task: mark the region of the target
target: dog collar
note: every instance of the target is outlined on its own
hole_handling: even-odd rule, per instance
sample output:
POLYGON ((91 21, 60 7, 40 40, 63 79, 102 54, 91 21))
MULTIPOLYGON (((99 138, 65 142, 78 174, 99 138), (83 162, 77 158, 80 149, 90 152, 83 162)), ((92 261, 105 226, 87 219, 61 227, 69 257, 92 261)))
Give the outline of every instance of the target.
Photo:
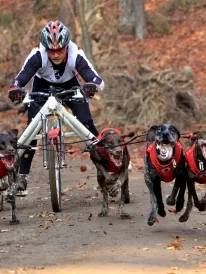
POLYGON ((150 144, 146 151, 150 156, 152 163, 158 172, 161 177, 162 177, 162 181, 167 183, 173 181, 174 177, 174 171, 181 157, 182 151, 182 146, 180 142, 177 142, 175 146, 175 154, 174 156, 169 163, 165 164, 160 164, 160 163, 157 157, 155 141, 151 144, 150 144))
POLYGON ((199 180, 200 183, 205 184, 206 184, 206 171, 203 171, 199 170, 195 161, 195 156, 194 158, 195 153, 196 143, 194 143, 185 153, 186 159, 189 166, 191 170, 199 180))

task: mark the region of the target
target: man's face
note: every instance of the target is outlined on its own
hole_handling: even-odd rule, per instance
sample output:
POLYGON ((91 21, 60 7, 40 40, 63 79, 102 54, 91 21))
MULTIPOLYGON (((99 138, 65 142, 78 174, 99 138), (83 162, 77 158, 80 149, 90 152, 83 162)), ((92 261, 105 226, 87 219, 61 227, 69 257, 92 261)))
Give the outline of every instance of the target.
POLYGON ((67 49, 65 46, 65 48, 54 50, 47 49, 48 56, 51 61, 55 64, 58 65, 62 63, 66 56, 67 49))

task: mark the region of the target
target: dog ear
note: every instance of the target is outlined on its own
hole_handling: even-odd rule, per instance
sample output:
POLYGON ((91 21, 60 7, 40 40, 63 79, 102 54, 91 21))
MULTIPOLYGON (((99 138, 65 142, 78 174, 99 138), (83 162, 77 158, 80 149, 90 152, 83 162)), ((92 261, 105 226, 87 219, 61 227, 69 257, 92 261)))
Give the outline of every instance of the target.
POLYGON ((151 142, 155 140, 155 135, 157 130, 159 126, 155 125, 154 125, 152 126, 151 126, 147 133, 146 137, 146 141, 151 142))
POLYGON ((179 140, 181 136, 179 130, 174 126, 173 126, 178 136, 178 140, 179 140))
POLYGON ((18 134, 18 129, 13 129, 9 130, 8 134, 11 135, 15 135, 17 138, 18 134))

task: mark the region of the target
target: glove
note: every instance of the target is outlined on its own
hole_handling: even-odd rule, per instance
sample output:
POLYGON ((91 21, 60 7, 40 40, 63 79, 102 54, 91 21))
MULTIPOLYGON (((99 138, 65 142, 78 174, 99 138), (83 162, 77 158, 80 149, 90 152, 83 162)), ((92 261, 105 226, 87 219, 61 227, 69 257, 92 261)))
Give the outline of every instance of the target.
POLYGON ((87 97, 88 96, 90 98, 92 98, 97 91, 98 93, 98 89, 95 83, 86 83, 83 85, 83 89, 87 97))
POLYGON ((17 101, 20 103, 22 102, 24 97, 25 93, 21 88, 17 87, 14 87, 10 89, 8 93, 10 94, 8 96, 9 98, 12 102, 17 101))

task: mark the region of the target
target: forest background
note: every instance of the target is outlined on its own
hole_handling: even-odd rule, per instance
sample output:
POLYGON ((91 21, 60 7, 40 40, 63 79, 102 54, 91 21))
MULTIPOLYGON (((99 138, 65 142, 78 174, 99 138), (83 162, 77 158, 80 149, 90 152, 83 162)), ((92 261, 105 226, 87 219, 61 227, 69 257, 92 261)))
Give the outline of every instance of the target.
POLYGON ((105 82, 105 90, 90 101, 91 109, 98 129, 105 127, 117 127, 123 130, 133 130, 137 132, 147 130, 152 124, 172 123, 179 128, 181 132, 203 130, 206 122, 206 107, 205 94, 206 78, 205 74, 206 56, 206 0, 90 0, 35 0, 31 1, 27 0, 0 0, 0 31, 1 35, 0 52, 0 120, 4 123, 22 130, 26 124, 26 116, 18 114, 22 105, 15 106, 7 99, 7 91, 12 80, 18 72, 31 49, 38 45, 41 30, 48 21, 59 19, 69 28, 72 40, 81 46, 105 82))

